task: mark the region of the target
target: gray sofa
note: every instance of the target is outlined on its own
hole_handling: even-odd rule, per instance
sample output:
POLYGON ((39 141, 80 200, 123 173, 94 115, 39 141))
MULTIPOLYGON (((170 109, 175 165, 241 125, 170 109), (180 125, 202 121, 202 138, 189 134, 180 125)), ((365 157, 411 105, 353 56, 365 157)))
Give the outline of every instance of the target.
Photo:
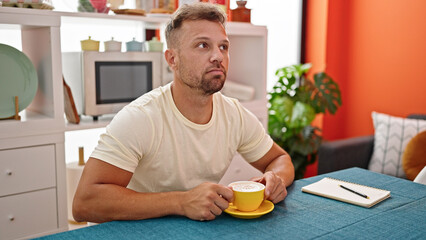
MULTIPOLYGON (((355 137, 351 138, 333 141, 325 142, 322 143, 319 149, 318 156, 318 174, 321 174, 335 171, 353 167, 358 167, 362 168, 367 169, 373 152, 374 144, 374 134, 369 136, 355 137)), ((426 120, 426 114, 412 114, 406 117, 408 118, 415 119, 422 119, 426 120)))

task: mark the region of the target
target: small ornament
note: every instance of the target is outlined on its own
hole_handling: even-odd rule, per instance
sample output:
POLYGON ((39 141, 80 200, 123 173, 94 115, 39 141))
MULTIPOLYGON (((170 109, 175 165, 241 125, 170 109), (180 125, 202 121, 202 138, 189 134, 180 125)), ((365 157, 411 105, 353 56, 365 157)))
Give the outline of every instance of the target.
POLYGON ((236 9, 231 10, 231 21, 240 22, 251 22, 251 9, 246 8, 245 6, 247 2, 248 1, 238 1, 236 2, 238 6, 236 9))

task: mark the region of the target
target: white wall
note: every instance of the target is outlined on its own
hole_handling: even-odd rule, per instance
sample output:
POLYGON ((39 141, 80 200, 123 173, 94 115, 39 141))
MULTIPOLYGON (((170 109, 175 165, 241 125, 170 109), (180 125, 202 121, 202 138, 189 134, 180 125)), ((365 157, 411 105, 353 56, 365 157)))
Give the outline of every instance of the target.
MULTIPOLYGON (((302 0, 247 0, 247 8, 251 9, 251 20, 253 24, 267 26, 268 30, 268 62, 267 66, 268 70, 267 82, 267 89, 270 90, 276 82, 275 71, 279 68, 290 65, 300 63, 301 42, 302 0)), ((231 1, 231 9, 236 7, 235 1, 231 1)))

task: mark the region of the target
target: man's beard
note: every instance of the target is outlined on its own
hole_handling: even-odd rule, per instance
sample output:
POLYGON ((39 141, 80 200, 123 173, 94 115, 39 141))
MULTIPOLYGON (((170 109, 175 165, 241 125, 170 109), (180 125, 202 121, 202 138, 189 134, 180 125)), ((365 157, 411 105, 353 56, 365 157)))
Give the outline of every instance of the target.
POLYGON ((224 71, 224 75, 215 75, 209 79, 204 75, 202 76, 201 83, 201 89, 204 93, 206 95, 210 95, 215 93, 219 91, 223 88, 226 77, 226 73, 224 71))
POLYGON ((195 89, 201 91, 205 96, 210 95, 215 93, 219 91, 223 88, 227 74, 226 70, 225 70, 219 63, 215 66, 210 69, 216 68, 221 69, 223 73, 223 74, 214 75, 210 77, 205 76, 208 74, 209 69, 204 72, 200 78, 201 78, 201 80, 197 79, 194 77, 189 76, 189 74, 184 74, 186 73, 185 69, 180 68, 181 78, 184 84, 193 89, 195 89))

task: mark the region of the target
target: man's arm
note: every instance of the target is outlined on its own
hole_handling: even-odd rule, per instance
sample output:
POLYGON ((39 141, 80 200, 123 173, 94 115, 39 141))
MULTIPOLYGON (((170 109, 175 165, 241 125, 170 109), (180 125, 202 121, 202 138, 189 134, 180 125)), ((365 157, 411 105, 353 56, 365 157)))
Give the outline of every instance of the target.
POLYGON ((263 157, 256 161, 250 164, 261 171, 264 172, 263 176, 252 179, 256 181, 266 184, 265 193, 266 198, 270 200, 275 203, 282 201, 287 195, 286 187, 292 184, 294 177, 294 167, 292 163, 291 159, 287 152, 275 143, 274 142, 271 148, 263 157))
POLYGON ((76 221, 103 222, 115 220, 134 220, 152 218, 168 215, 184 215, 195 220, 212 220, 216 216, 221 214, 223 210, 227 208, 232 196, 232 192, 230 189, 220 185, 211 183, 204 183, 191 190, 184 192, 142 193, 126 188, 132 176, 132 173, 124 170, 102 161, 91 157, 86 164, 75 195, 73 203, 73 215, 76 221))

